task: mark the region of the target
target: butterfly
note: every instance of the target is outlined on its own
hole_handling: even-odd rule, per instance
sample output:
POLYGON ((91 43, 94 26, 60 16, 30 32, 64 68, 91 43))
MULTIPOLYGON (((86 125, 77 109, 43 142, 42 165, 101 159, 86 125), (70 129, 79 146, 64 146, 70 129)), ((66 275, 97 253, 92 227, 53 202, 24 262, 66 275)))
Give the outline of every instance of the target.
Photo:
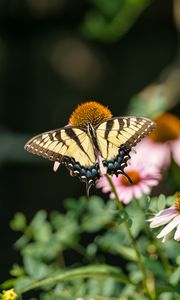
POLYGON ((124 170, 130 157, 130 150, 155 127, 155 123, 150 119, 143 117, 128 116, 126 117, 116 117, 99 121, 93 122, 93 118, 87 119, 89 112, 85 118, 87 120, 79 126, 75 125, 68 125, 59 129, 49 131, 38 135, 34 137, 25 144, 25 149, 31 153, 36 154, 60 164, 64 164, 70 171, 70 176, 77 176, 81 181, 85 182, 88 188, 96 182, 101 176, 101 163, 107 174, 111 175, 115 174, 117 176, 121 174, 125 175, 131 183, 131 180, 125 172, 124 170))

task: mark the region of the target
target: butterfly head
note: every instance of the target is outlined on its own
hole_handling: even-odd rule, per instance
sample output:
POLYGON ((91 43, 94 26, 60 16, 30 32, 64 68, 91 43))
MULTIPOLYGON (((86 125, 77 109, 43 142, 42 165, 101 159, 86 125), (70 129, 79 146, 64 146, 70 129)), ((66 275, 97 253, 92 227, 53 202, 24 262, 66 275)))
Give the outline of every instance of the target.
POLYGON ((112 114, 110 110, 106 107, 94 101, 88 101, 90 102, 81 103, 83 104, 79 105, 78 106, 71 115, 69 119, 69 124, 75 126, 84 128, 91 124, 94 126, 95 126, 101 122, 106 120, 112 118, 112 114))

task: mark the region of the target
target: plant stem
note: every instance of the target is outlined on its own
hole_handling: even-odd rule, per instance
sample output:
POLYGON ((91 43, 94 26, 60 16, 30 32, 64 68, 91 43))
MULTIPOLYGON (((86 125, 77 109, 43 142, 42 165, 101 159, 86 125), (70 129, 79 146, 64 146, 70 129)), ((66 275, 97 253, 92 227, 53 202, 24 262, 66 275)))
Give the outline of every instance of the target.
MULTIPOLYGON (((144 278, 143 279, 144 289, 146 293, 147 296, 152 300, 153 298, 151 294, 147 285, 147 276, 145 267, 142 259, 141 254, 137 246, 136 240, 135 239, 132 233, 127 220, 125 218, 124 223, 123 223, 127 231, 129 237, 131 241, 132 245, 137 257, 137 261, 140 269, 142 273, 144 278)), ((113 183, 110 177, 107 174, 105 175, 109 183, 113 193, 114 193, 116 202, 121 211, 124 211, 124 209, 123 205, 120 200, 119 196, 113 183)))
POLYGON ((54 276, 49 277, 41 280, 32 282, 32 283, 27 286, 22 288, 19 292, 19 294, 22 294, 26 292, 34 289, 41 288, 50 284, 51 286, 51 284, 55 285, 57 282, 61 282, 73 280, 79 278, 108 278, 110 277, 116 280, 125 284, 129 284, 130 282, 127 276, 123 275, 117 268, 108 266, 106 265, 96 265, 92 266, 86 266, 75 269, 62 272, 54 276))

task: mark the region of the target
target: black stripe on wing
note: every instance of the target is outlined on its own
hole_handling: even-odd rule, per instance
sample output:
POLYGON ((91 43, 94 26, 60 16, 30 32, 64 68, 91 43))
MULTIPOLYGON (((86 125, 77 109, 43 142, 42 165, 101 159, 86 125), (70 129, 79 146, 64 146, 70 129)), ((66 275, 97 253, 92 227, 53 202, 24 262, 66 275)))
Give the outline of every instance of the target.
MULTIPOLYGON (((127 165, 127 162, 130 158, 130 152, 132 148, 144 137, 152 131, 155 127, 155 123, 151 120, 147 118, 139 117, 116 117, 109 120, 103 122, 96 127, 97 138, 99 133, 99 135, 106 140, 107 146, 107 158, 103 157, 104 158, 103 163, 106 168, 107 166, 107 173, 111 175, 113 174, 117 175, 121 173, 127 176, 124 171, 124 169, 127 165), (113 153, 112 146, 113 144, 116 150, 113 153)), ((102 150, 103 153, 103 147, 102 150)))
POLYGON ((67 152, 71 146, 71 141, 76 144, 79 149, 82 153, 84 157, 84 161, 87 157, 91 162, 91 158, 88 153, 84 149, 79 138, 83 135, 87 135, 86 131, 75 127, 68 126, 60 129, 50 131, 36 136, 27 142, 25 146, 25 149, 30 152, 44 157, 45 158, 53 161, 57 161, 65 165, 70 172, 70 176, 77 176, 81 181, 85 182, 89 186, 94 183, 100 177, 99 172, 99 163, 93 163, 87 167, 82 165, 72 156, 66 155, 66 151, 67 152), (61 151, 63 147, 65 147, 64 155, 61 151), (75 131, 79 131, 78 135, 75 131))

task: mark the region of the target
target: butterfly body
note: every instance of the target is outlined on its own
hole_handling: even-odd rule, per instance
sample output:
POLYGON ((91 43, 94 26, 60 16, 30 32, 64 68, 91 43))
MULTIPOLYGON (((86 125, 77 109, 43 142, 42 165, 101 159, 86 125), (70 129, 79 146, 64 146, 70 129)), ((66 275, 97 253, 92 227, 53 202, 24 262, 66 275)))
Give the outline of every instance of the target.
POLYGON ((88 104, 82 104, 83 109, 83 113, 78 111, 78 122, 74 122, 76 116, 74 112, 70 119, 73 120, 74 124, 63 127, 59 129, 50 131, 39 135, 33 138, 25 144, 25 149, 28 151, 64 165, 68 168, 72 176, 77 176, 81 181, 86 182, 88 187, 95 183, 100 177, 101 173, 100 159, 103 167, 108 174, 118 176, 119 174, 123 174, 127 176, 124 170, 130 157, 130 152, 133 147, 156 126, 152 120, 142 117, 117 117, 111 118, 110 114, 104 110, 101 116, 101 107, 97 107, 97 103, 92 109, 94 102, 87 102, 90 103, 89 107, 84 107, 88 104))

